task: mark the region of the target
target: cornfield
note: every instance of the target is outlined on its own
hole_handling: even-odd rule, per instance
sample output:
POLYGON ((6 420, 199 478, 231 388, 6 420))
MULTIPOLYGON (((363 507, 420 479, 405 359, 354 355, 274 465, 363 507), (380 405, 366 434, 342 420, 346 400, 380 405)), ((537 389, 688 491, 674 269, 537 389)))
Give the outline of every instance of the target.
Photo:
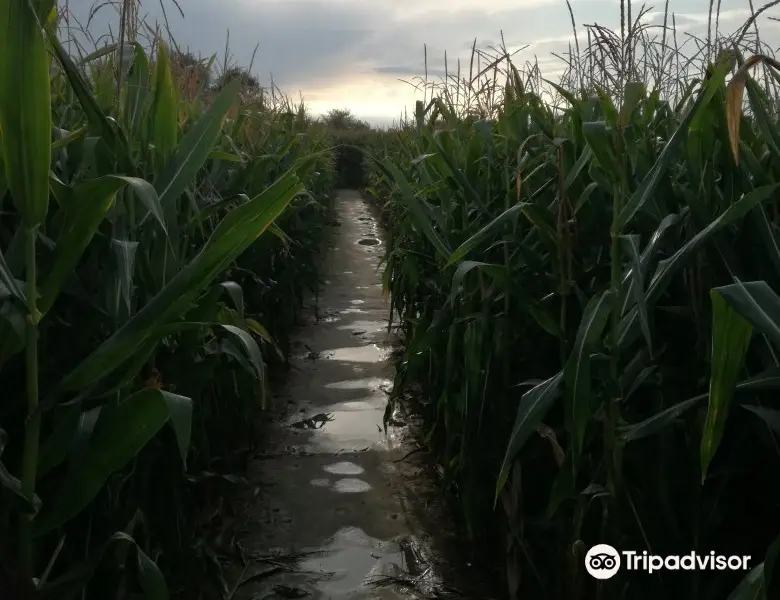
POLYGON ((572 48, 561 83, 546 82, 535 64, 514 65, 510 53, 480 54, 438 83, 420 82, 431 98, 418 102, 413 117, 372 151, 371 195, 381 204, 389 229, 384 280, 406 340, 390 404, 416 397, 427 420, 427 441, 443 469, 442 484, 454 499, 477 556, 487 556, 513 598, 734 600, 780 597, 778 489, 780 408, 777 404, 780 340, 780 213, 780 128, 776 111, 778 64, 753 33, 754 18, 732 36, 712 36, 686 56, 678 47, 670 13, 657 37, 621 2, 621 31, 590 26, 587 46, 572 48), (661 571, 651 575, 621 570, 614 578, 601 582, 584 572, 586 550, 597 544, 659 556, 712 553, 750 556, 749 571, 661 571))
MULTIPOLYGON (((426 417, 426 440, 443 469, 442 487, 456 502, 469 540, 505 583, 510 596, 579 599, 771 600, 779 597, 780 503, 780 408, 773 399, 780 385, 780 126, 778 119, 780 65, 758 35, 755 17, 777 3, 766 5, 730 37, 717 32, 684 49, 667 8, 659 40, 622 1, 620 32, 593 25, 581 49, 577 32, 559 83, 546 81, 535 64, 516 65, 506 50, 476 60, 427 90, 411 119, 395 132, 343 136, 348 145, 365 136, 371 166, 369 192, 382 205, 388 236, 384 282, 406 341, 389 407, 413 397, 426 417), (585 551, 596 543, 658 555, 750 555, 749 571, 625 572, 603 583, 584 573, 585 551)), ((256 436, 255 414, 271 402, 271 383, 286 365, 287 339, 306 295, 316 291, 322 238, 330 219, 334 169, 333 138, 307 116, 305 106, 259 95, 239 76, 208 85, 209 68, 172 49, 161 36, 139 43, 132 15, 124 11, 119 41, 73 56, 57 35, 59 15, 54 0, 5 0, 0 12, 0 598, 230 598, 221 563, 230 546, 230 490, 239 483, 256 436)), ((362 168, 353 152, 346 155, 351 170, 362 168)))
POLYGON ((120 40, 82 56, 69 55, 57 34, 59 14, 54 0, 11 0, 0 3, 0 387, 0 598, 221 598, 227 593, 220 556, 230 551, 228 494, 240 482, 254 438, 257 410, 268 405, 270 384, 285 365, 286 336, 297 321, 301 301, 316 285, 322 233, 330 219, 333 161, 329 137, 312 129, 304 105, 246 99, 238 79, 216 89, 199 84, 161 37, 142 45, 126 27, 120 40))

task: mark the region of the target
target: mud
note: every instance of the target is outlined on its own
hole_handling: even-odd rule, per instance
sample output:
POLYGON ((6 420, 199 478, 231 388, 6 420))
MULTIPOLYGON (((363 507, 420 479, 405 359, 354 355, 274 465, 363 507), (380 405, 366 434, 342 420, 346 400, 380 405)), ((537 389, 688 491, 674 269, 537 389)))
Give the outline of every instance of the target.
POLYGON ((457 549, 458 532, 442 507, 423 452, 417 447, 417 429, 411 416, 396 413, 385 433, 383 417, 394 374, 389 358, 394 338, 387 328, 388 304, 382 293, 378 269, 384 241, 373 212, 356 191, 340 191, 337 204, 339 226, 334 228, 317 307, 308 311, 307 324, 297 334, 290 378, 278 401, 287 408, 269 427, 263 456, 255 457, 248 476, 256 492, 245 509, 243 534, 239 537, 246 563, 235 586, 237 600, 272 600, 285 598, 378 600, 440 598, 491 598, 485 591, 473 592, 477 577, 457 549))

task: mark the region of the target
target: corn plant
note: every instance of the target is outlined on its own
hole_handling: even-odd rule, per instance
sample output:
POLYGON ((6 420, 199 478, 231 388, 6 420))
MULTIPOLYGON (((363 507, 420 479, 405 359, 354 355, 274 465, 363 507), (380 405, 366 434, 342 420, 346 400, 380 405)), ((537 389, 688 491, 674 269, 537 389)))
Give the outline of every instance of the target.
MULTIPOLYGON (((771 327, 777 281, 777 128, 771 92, 747 74, 759 62, 775 65, 770 57, 743 58, 738 46, 705 57, 703 74, 680 87, 646 86, 658 80, 626 66, 625 37, 610 68, 607 60, 583 86, 580 75, 543 89, 536 70, 520 70, 504 54, 473 69, 477 74, 441 84, 430 101, 418 102, 413 120, 387 138, 385 150, 374 155, 374 190, 384 204, 390 229, 384 278, 402 323, 407 345, 390 404, 416 387, 427 419, 428 439, 444 469, 444 486, 458 499, 469 536, 480 547, 504 548, 504 577, 512 597, 541 595, 557 598, 773 598, 779 526, 773 507, 778 491, 765 475, 778 468, 777 423, 772 403, 777 355, 771 327), (659 555, 718 552, 753 556, 750 573, 674 572, 642 577, 625 571, 603 583, 584 573, 584 552, 597 543, 659 555), (749 112, 743 114, 742 89, 747 91, 749 112)), ((594 42, 588 51, 598 56, 602 48, 594 42)))

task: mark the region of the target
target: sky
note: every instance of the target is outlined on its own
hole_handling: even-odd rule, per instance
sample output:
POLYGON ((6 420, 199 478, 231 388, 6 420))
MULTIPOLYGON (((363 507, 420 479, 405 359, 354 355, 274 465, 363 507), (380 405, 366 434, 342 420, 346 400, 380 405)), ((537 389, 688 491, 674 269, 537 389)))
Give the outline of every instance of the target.
MULTIPOLYGON (((479 48, 496 47, 503 41, 517 63, 537 60, 544 76, 554 80, 562 71, 562 62, 551 54, 565 52, 573 38, 572 23, 565 0, 295 0, 178 0, 183 17, 172 0, 140 0, 139 15, 151 25, 164 23, 163 11, 178 46, 206 57, 216 54, 222 62, 229 31, 229 52, 232 62, 247 66, 257 45, 252 71, 264 86, 272 80, 283 92, 296 98, 302 97, 313 114, 322 114, 333 108, 347 108, 357 116, 377 125, 388 125, 406 109, 413 113, 414 100, 423 98, 408 82, 424 75, 426 45, 430 78, 443 76, 445 51, 450 73, 456 68, 458 57, 466 70, 474 40, 479 48)), ((584 44, 585 26, 595 23, 615 29, 619 26, 619 0, 570 0, 580 43, 584 44)), ((678 34, 706 35, 709 0, 668 0, 669 11, 675 14, 678 34)), ((734 32, 750 15, 750 0, 721 0, 720 31, 734 32)), ((118 10, 101 0, 104 6, 95 15, 89 28, 95 37, 109 30, 117 31, 118 10)), ((780 17, 780 5, 765 12, 760 19, 762 37, 774 47, 780 45, 780 23, 765 17, 780 17)), ((81 24, 86 24, 94 0, 59 0, 81 24)), ((645 21, 661 24, 665 0, 645 3, 652 10, 645 21)), ((635 3, 633 11, 636 16, 641 5, 635 3)), ((762 6, 760 0, 754 3, 756 10, 762 6)))

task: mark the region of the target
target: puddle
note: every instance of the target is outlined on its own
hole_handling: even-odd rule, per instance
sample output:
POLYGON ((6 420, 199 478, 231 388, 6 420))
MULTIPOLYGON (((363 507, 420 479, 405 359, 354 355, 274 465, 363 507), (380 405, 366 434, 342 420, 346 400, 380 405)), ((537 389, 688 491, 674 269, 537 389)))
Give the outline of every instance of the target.
POLYGON ((386 404, 386 398, 383 394, 375 397, 370 397, 366 400, 347 401, 334 405, 329 409, 332 411, 348 411, 346 412, 371 410, 379 408, 384 408, 386 404))
POLYGON ((317 584, 318 590, 325 594, 325 598, 340 597, 360 588, 368 588, 372 582, 379 578, 397 575, 403 568, 404 555, 400 548, 389 543, 370 537, 362 530, 354 527, 347 527, 340 530, 329 545, 321 555, 304 561, 300 565, 301 569, 320 573, 325 579, 317 584))
POLYGON ((352 330, 361 331, 369 333, 374 332, 386 331, 387 327, 387 323, 382 321, 356 320, 347 324, 338 326, 338 329, 343 330, 352 330))
POLYGON ((372 486, 363 480, 355 478, 345 478, 339 480, 333 485, 332 489, 339 493, 363 493, 372 489, 372 486))
POLYGON ((358 239, 358 244, 368 246, 372 246, 379 245, 380 243, 379 239, 373 238, 363 238, 359 240, 358 239))
POLYGON ((388 352, 380 348, 376 344, 347 348, 341 348, 327 352, 326 357, 330 359, 349 362, 355 362, 374 363, 387 358, 388 352))
POLYGON ((321 426, 308 428, 295 428, 303 434, 308 434, 308 438, 299 445, 294 444, 300 451, 312 453, 333 453, 356 452, 379 445, 384 447, 390 441, 384 433, 383 425, 384 411, 384 406, 367 408, 360 410, 346 410, 329 413, 330 420, 324 422, 320 421, 321 426))
POLYGON ((300 360, 331 360, 347 362, 370 363, 376 363, 380 361, 386 360, 389 355, 389 351, 380 347, 376 344, 370 344, 361 346, 340 348, 327 350, 317 351, 312 350, 304 354, 300 354, 294 357, 300 360))
POLYGON ((334 475, 358 475, 364 472, 363 468, 356 464, 351 462, 340 462, 325 467, 324 470, 334 475))
POLYGON ((352 379, 329 383, 324 387, 332 389, 345 389, 343 390, 366 388, 366 389, 389 390, 392 388, 392 380, 385 378, 363 378, 361 379, 352 379))

